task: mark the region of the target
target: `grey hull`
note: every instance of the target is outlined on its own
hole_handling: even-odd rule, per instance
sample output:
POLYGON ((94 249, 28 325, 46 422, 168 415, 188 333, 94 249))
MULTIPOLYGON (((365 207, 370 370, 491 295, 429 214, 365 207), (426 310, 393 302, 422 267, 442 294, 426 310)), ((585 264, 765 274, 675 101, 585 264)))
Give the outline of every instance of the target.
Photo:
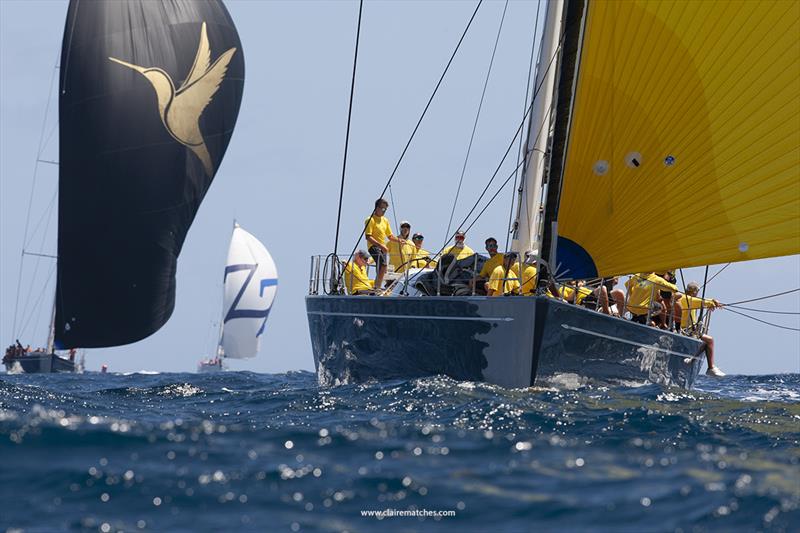
POLYGON ((20 357, 14 358, 12 362, 6 363, 6 371, 12 371, 15 367, 17 363, 24 373, 45 373, 72 372, 76 372, 76 366, 74 362, 52 353, 38 352, 34 352, 20 357))
POLYGON ((569 374, 600 381, 646 381, 690 388, 700 370, 702 343, 696 339, 633 323, 544 297, 418 297, 306 296, 306 304, 313 351, 319 382, 324 385, 360 382, 371 379, 413 378, 441 374, 460 380, 483 381, 507 387, 527 387, 552 377, 569 374))

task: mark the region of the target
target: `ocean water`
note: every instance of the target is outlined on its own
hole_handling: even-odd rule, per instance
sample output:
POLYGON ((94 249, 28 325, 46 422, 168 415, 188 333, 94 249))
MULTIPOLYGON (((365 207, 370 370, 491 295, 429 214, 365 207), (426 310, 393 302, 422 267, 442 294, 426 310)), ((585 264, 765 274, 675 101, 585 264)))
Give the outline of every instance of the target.
POLYGON ((277 375, 231 372, 216 375, 168 374, 0 375, 0 531, 638 531, 800 531, 800 375, 735 376, 716 381, 702 376, 693 392, 652 386, 573 386, 568 378, 540 389, 510 390, 484 384, 458 382, 442 377, 319 389, 314 375, 303 371, 277 375), (380 510, 385 516, 366 516, 380 510))

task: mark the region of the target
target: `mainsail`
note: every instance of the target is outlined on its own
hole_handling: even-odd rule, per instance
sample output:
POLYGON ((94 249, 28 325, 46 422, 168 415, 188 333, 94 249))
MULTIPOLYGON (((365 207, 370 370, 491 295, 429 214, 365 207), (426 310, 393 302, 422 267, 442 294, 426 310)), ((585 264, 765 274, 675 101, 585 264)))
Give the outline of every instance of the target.
POLYGON ((755 259, 800 253, 800 3, 793 1, 730 1, 634 0, 619 2, 572 0, 566 6, 564 54, 575 44, 572 58, 563 58, 557 105, 570 104, 565 113, 557 112, 549 187, 560 187, 548 200, 545 233, 557 222, 557 272, 566 278, 584 278, 755 259), (565 133, 564 143, 559 143, 559 132, 565 133))
POLYGON ((221 354, 228 358, 245 358, 254 357, 259 350, 260 338, 264 330, 268 316, 277 291, 278 277, 276 266, 270 254, 259 240, 236 224, 232 236, 225 271, 223 295, 223 327, 219 345, 221 354))
POLYGON ((187 232, 221 162, 237 119, 244 82, 243 49, 231 18, 221 2, 195 0, 86 2, 71 0, 62 45, 59 92, 60 148, 58 262, 55 339, 59 348, 113 346, 135 342, 157 331, 169 319, 174 307, 177 260, 187 232))

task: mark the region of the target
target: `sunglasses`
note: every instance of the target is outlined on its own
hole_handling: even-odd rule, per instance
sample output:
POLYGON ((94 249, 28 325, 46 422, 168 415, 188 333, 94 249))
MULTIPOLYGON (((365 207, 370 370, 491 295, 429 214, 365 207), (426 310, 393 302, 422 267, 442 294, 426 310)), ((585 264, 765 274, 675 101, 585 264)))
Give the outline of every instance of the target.
POLYGON ((496 244, 486 244, 486 248, 489 249, 497 249, 498 247, 498 245, 496 244))
POLYGON ((413 237, 413 240, 422 240, 425 238, 422 236, 417 236, 413 237))

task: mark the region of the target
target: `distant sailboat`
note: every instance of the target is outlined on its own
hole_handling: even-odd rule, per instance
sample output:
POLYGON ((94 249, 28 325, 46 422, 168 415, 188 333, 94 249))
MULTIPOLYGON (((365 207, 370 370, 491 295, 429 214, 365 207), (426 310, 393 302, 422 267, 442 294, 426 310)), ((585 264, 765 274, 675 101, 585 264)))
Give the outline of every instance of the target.
MULTIPOLYGON (((70 1, 59 69, 59 175, 57 281, 48 348, 20 365, 27 372, 71 371, 75 365, 68 359, 54 355, 56 349, 111 347, 137 342, 157 331, 171 316, 175 302, 177 260, 189 228, 221 162, 233 132, 243 92, 244 68, 242 46, 232 20, 221 1, 177 0, 168 3, 133 0, 89 2, 70 1), (184 81, 177 96, 163 89, 173 81, 184 81)), ((3 361, 13 368, 24 356, 3 361)))
POLYGON ((201 361, 198 368, 200 372, 216 372, 224 369, 223 362, 226 358, 241 359, 255 357, 259 350, 261 337, 277 291, 278 277, 276 266, 269 252, 259 240, 235 223, 230 245, 224 275, 222 318, 216 356, 212 358, 201 361))

